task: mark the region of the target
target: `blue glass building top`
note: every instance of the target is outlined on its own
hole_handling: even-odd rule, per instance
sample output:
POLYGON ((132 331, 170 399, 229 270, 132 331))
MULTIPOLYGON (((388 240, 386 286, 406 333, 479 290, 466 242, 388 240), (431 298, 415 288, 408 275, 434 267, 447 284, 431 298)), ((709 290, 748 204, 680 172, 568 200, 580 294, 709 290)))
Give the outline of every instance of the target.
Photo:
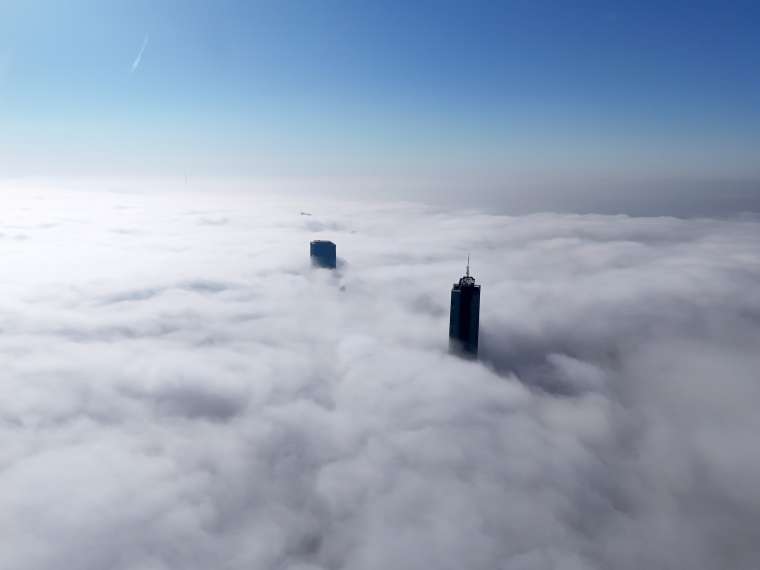
POLYGON ((336 248, 336 244, 331 241, 325 240, 314 240, 310 242, 310 254, 312 265, 325 268, 335 269, 337 265, 336 248))

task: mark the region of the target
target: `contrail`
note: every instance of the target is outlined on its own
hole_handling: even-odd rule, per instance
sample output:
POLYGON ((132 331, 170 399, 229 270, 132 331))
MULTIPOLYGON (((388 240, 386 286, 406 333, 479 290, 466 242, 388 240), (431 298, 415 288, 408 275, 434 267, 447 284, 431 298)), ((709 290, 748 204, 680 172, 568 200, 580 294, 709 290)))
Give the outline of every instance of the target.
POLYGON ((132 73, 136 71, 140 64, 142 56, 145 50, 148 43, 148 35, 146 35, 143 42, 138 54, 132 64, 131 69, 132 73))

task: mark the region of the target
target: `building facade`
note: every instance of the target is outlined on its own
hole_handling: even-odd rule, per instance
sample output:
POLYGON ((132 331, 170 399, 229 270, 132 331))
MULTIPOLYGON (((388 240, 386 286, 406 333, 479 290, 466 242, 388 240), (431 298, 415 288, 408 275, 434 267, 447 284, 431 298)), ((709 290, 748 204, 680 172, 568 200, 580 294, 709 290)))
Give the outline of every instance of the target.
POLYGON ((450 350, 455 353, 473 358, 477 356, 478 348, 479 326, 480 292, 480 285, 475 284, 475 279, 469 275, 469 258, 466 275, 460 278, 459 282, 453 285, 451 293, 451 300, 449 338, 450 350))
POLYGON ((324 240, 314 240, 310 242, 310 254, 312 265, 325 268, 335 269, 337 265, 336 248, 336 244, 330 241, 324 240))

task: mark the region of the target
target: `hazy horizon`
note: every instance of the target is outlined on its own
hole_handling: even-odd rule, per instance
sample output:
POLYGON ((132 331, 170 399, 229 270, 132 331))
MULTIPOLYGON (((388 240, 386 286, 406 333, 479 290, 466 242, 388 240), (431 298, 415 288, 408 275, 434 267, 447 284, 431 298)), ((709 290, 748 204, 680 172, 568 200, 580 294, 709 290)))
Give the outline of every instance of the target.
POLYGON ((514 183, 508 187, 473 187, 465 182, 445 182, 397 180, 383 181, 373 178, 293 178, 197 177, 185 175, 156 177, 100 177, 94 176, 72 177, 16 177, 0 178, 0 190, 26 189, 30 191, 55 188, 95 192, 187 192, 268 194, 273 192, 299 200, 305 205, 316 204, 323 198, 379 201, 404 201, 451 209, 476 210, 498 214, 517 215, 540 213, 604 214, 638 216, 670 216, 682 218, 730 217, 760 214, 760 197, 751 181, 733 181, 714 185, 683 181, 668 181, 642 180, 620 192, 610 192, 608 183, 601 181, 561 193, 529 184, 514 183))

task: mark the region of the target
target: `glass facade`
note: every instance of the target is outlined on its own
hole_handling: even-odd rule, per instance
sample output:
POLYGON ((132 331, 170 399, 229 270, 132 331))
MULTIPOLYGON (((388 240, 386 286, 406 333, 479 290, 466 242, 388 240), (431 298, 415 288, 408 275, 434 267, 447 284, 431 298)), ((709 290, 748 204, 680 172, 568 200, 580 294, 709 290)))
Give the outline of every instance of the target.
POLYGON ((478 350, 479 322, 480 292, 480 285, 475 285, 475 279, 469 276, 469 273, 453 285, 451 293, 450 325, 449 332, 450 348, 453 352, 467 356, 476 357, 478 350))
POLYGON ((337 265, 336 248, 336 244, 330 241, 322 240, 315 240, 310 242, 310 251, 311 261, 314 266, 332 269, 335 269, 337 265))

